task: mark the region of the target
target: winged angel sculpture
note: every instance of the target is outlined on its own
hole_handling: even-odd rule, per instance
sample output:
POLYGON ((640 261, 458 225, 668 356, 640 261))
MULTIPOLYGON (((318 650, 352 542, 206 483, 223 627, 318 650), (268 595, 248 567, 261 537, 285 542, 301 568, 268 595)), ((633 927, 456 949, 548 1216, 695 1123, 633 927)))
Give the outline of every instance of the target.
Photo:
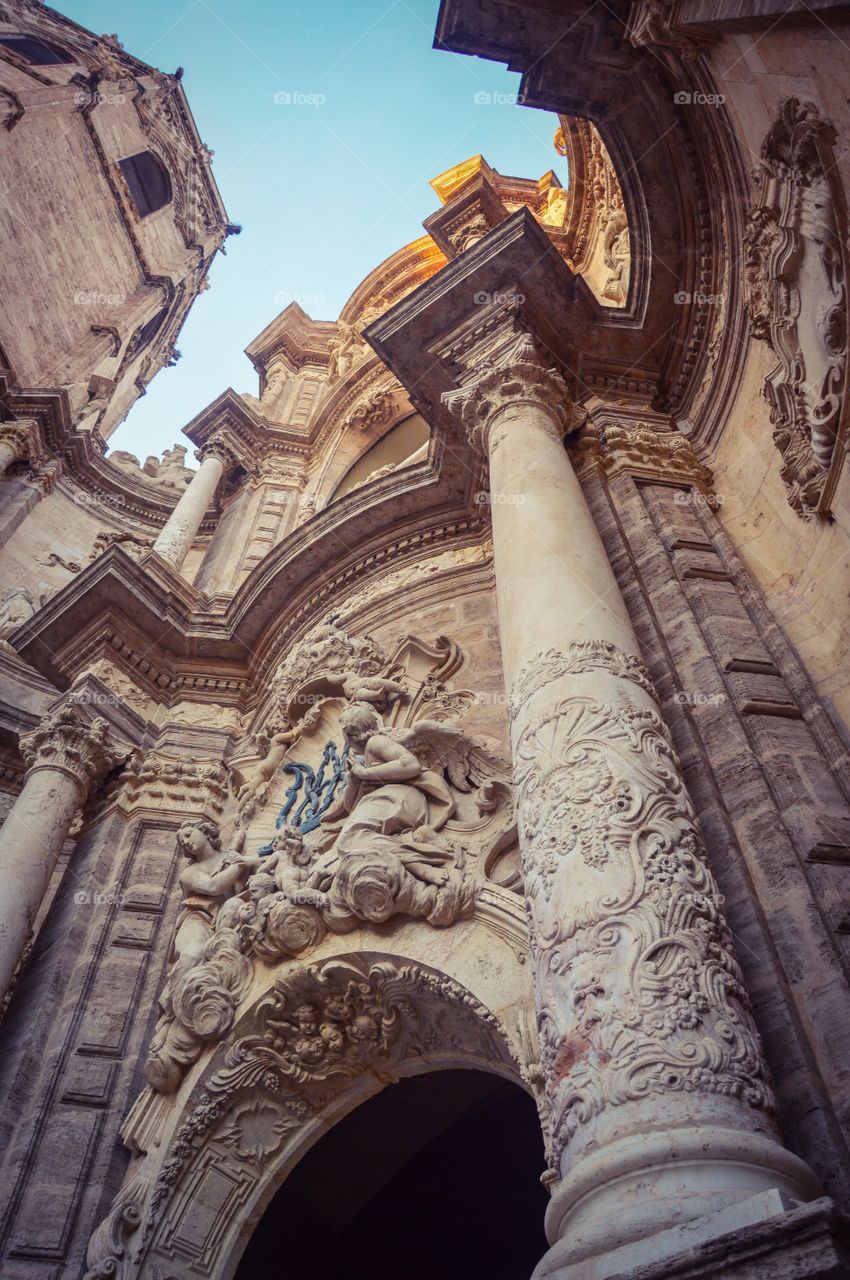
MULTIPOLYGON (((407 724, 392 723, 403 686, 386 676, 379 691, 374 670, 347 679, 340 698, 336 686, 288 737, 309 755, 307 729, 319 744, 328 732, 342 734, 344 744, 330 802, 321 804, 320 815, 299 821, 291 797, 280 813, 272 841, 251 857, 241 851, 244 829, 222 865, 233 868, 226 888, 223 875, 204 919, 214 919, 203 952, 186 972, 170 978, 146 1073, 155 1089, 176 1089, 185 1067, 199 1056, 205 1042, 223 1037, 252 978, 254 957, 268 963, 301 955, 331 933, 387 925, 398 916, 444 928, 471 915, 489 852, 503 841, 514 820, 508 769, 486 746, 444 722, 424 717, 407 724)), ((246 780, 236 790, 237 805, 241 804, 246 780)), ((254 807, 238 811, 247 819, 254 807)), ((262 785, 270 781, 263 767, 262 785)), ((429 688, 424 674, 418 684, 429 688)))

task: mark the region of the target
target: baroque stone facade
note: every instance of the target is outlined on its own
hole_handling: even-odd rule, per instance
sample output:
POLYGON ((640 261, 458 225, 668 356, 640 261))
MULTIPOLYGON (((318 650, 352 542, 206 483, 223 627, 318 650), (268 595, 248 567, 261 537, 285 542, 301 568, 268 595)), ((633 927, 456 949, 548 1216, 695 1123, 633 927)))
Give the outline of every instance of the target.
MULTIPOLYGON (((828 5, 794 13, 635 1, 628 13, 508 0, 442 0, 436 47, 505 61, 522 76, 520 103, 551 112, 555 151, 569 159, 570 180, 503 176, 478 155, 438 175, 423 235, 373 269, 332 322, 289 304, 249 345, 258 394, 225 391, 184 427, 188 442, 144 461, 103 443, 148 379, 173 357, 173 340, 229 225, 180 84, 33 0, 0 6, 0 123, 23 166, 49 116, 68 115, 136 263, 114 295, 65 317, 38 313, 29 250, 7 268, 18 317, 2 339, 4 410, 0 431, 0 913, 3 1012, 0 1272, 11 1280, 251 1280, 275 1265, 330 1278, 336 1250, 352 1273, 418 1277, 422 1230, 398 1208, 404 1196, 423 1195, 431 1245, 486 1208, 488 1245, 518 1241, 525 1263, 503 1259, 505 1280, 849 1275, 850 1153, 850 731, 847 430, 847 105, 821 58, 823 27, 843 22, 828 5), (457 1204, 433 1207, 458 1175, 457 1204), (511 1231, 491 1215, 502 1194, 511 1231), (548 1209, 531 1194, 541 1174, 548 1209)), ((475 1229, 463 1254, 446 1242, 441 1275, 498 1274, 475 1229)))

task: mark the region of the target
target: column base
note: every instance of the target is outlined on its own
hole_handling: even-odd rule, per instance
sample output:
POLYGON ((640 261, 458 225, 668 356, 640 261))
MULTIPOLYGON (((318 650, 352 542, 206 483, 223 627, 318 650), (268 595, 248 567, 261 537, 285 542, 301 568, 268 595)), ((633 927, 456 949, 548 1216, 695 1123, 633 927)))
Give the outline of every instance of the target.
POLYGON ((808 1167, 770 1135, 707 1125, 651 1132, 614 1141, 581 1158, 556 1189, 546 1215, 546 1233, 553 1246, 534 1273, 533 1280, 570 1276, 595 1277, 596 1271, 565 1270, 619 1250, 638 1250, 673 1231, 688 1230, 691 1223, 717 1219, 719 1232, 728 1230, 724 1218, 740 1205, 774 1192, 783 1197, 783 1205, 806 1203, 823 1193, 808 1167))
POLYGON ((766 1280, 844 1280, 850 1273, 850 1224, 838 1214, 831 1199, 823 1198, 801 1206, 776 1189, 761 1193, 721 1211, 688 1222, 579 1262, 560 1261, 569 1252, 569 1241, 561 1240, 546 1254, 534 1273, 533 1280, 645 1280, 766 1280))

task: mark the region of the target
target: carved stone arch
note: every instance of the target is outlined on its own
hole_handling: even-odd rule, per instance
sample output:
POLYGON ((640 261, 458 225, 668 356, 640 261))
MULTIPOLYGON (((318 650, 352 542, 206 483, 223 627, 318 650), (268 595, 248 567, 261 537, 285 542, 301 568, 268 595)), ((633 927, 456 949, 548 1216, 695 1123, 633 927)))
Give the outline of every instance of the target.
POLYGON ((245 1228, 258 1222, 269 1202, 299 1161, 330 1127, 389 1084, 404 1077, 446 1069, 469 1068, 501 1076, 535 1096, 534 1038, 522 1022, 508 1030, 505 1010, 499 1018, 464 983, 423 962, 384 952, 364 951, 331 955, 313 964, 280 971, 269 989, 243 1014, 228 1041, 214 1052, 186 1097, 176 1123, 161 1096, 145 1091, 125 1126, 125 1139, 140 1151, 109 1214, 89 1243, 87 1280, 107 1275, 129 1280, 180 1280, 203 1276, 226 1280, 234 1274, 251 1233, 245 1228))

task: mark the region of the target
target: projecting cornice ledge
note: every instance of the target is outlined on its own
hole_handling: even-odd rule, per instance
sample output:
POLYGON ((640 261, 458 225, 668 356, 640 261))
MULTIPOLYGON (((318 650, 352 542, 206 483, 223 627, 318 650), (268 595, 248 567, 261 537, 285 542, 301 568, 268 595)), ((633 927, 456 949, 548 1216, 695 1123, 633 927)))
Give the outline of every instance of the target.
POLYGON ((583 279, 570 270, 532 214, 521 208, 364 330, 364 337, 402 383, 417 406, 433 421, 440 416, 442 395, 458 387, 472 352, 486 350, 488 338, 509 323, 525 329, 549 352, 571 384, 578 401, 604 390, 612 395, 639 393, 649 400, 656 393, 659 375, 658 344, 651 342, 638 321, 628 311, 599 305, 583 279))
POLYGON ((104 636, 113 636, 163 676, 159 685, 165 689, 176 670, 211 671, 257 680, 297 636, 325 612, 331 612, 347 594, 387 572, 414 561, 433 548, 434 552, 479 539, 486 530, 486 516, 473 500, 481 484, 480 470, 471 454, 469 466, 457 465, 456 449, 447 452, 445 432, 435 430, 429 461, 393 474, 345 496, 296 530, 262 561, 228 602, 209 601, 155 555, 137 564, 116 544, 89 566, 9 638, 20 656, 59 688, 65 688, 103 650, 104 636))

